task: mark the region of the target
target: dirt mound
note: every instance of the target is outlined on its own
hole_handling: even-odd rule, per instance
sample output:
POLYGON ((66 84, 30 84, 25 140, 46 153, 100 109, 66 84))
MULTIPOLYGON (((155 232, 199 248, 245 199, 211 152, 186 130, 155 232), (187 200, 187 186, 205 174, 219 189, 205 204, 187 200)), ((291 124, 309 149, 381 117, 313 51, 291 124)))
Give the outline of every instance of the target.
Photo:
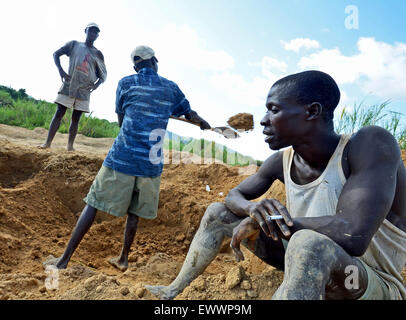
MULTIPOLYGON (((57 148, 42 150, 25 144, 24 136, 29 140, 28 145, 37 145, 45 138, 46 133, 39 130, 34 132, 0 126, 0 299, 157 299, 142 287, 146 284, 169 284, 178 274, 194 234, 205 210, 210 203, 224 200, 229 190, 239 184, 246 176, 239 175, 239 169, 219 164, 202 165, 185 163, 165 165, 162 175, 158 218, 152 221, 142 219, 129 257, 129 269, 123 273, 113 268, 106 260, 118 255, 121 249, 125 218, 115 218, 103 212, 98 213, 94 224, 72 257, 68 269, 54 273, 50 270, 45 270, 42 263, 50 255, 58 256, 63 252, 79 214, 84 206, 83 199, 100 167, 112 140, 78 139, 77 152, 68 152, 63 149, 66 144, 66 135, 57 136, 57 148), (9 132, 15 130, 15 140, 1 138, 3 127, 9 132)), ((242 248, 246 260, 237 264, 229 246, 229 241, 225 241, 219 254, 202 275, 197 278, 175 299, 269 299, 282 281, 283 274, 262 262, 247 250, 242 248)), ((285 203, 284 186, 277 182, 263 197, 274 197, 285 203)), ((406 153, 402 153, 405 161, 406 153)))
MULTIPOLYGON (((156 299, 142 288, 144 284, 169 284, 177 275, 205 209, 212 202, 223 201, 229 190, 239 184, 246 176, 239 175, 238 169, 220 164, 201 165, 184 163, 165 165, 162 177, 158 218, 152 221, 142 219, 129 258, 130 262, 129 269, 122 273, 113 268, 107 261, 110 257, 117 256, 121 249, 125 218, 115 218, 103 212, 97 214, 96 221, 74 254, 68 269, 57 273, 57 289, 45 285, 52 279, 41 263, 50 255, 59 256, 63 251, 84 204, 83 200, 105 157, 104 149, 100 154, 79 152, 69 152, 59 149, 44 150, 0 139, 0 299, 156 299)), ((246 290, 238 287, 227 289, 225 280, 230 269, 239 264, 244 268, 244 279, 255 285, 267 266, 254 257, 251 263, 251 253, 244 251, 247 261, 237 264, 226 241, 219 256, 197 280, 207 282, 206 299, 227 299, 244 296, 246 290), (236 294, 230 295, 230 290, 236 294)), ((193 285, 179 299, 198 299, 202 296, 200 286, 193 285)), ((269 292, 264 292, 252 298, 269 298, 269 292)))
POLYGON ((233 128, 239 130, 243 130, 245 131, 252 130, 254 127, 253 115, 248 113, 239 113, 235 115, 229 118, 230 119, 226 122, 233 128))

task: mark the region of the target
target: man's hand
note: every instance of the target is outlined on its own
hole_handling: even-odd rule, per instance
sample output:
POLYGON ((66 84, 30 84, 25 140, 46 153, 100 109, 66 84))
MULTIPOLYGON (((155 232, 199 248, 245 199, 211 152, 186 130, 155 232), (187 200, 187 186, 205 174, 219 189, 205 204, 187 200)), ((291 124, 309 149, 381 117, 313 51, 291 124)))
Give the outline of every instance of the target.
POLYGON ((247 217, 237 226, 233 230, 233 234, 230 245, 235 254, 237 262, 244 260, 244 256, 240 248, 240 244, 243 239, 248 239, 248 245, 252 251, 255 249, 255 241, 260 232, 260 228, 257 222, 251 218, 247 217))
POLYGON ((208 122, 203 119, 202 119, 200 123, 200 129, 203 130, 211 129, 211 127, 208 122))
POLYGON ((92 92, 96 90, 100 85, 101 84, 100 81, 95 82, 97 83, 90 84, 84 87, 82 87, 90 92, 92 92))
POLYGON ((291 234, 289 227, 293 226, 293 222, 288 211, 278 200, 274 199, 264 199, 258 202, 253 202, 249 210, 249 216, 256 221, 267 236, 272 238, 276 241, 278 240, 277 227, 281 231, 284 236, 289 237, 291 234), (273 220, 267 218, 273 215, 282 215, 283 219, 273 220))
POLYGON ((69 82, 71 80, 71 76, 66 73, 62 68, 59 68, 59 72, 62 82, 69 82))
POLYGON ((100 83, 98 80, 96 83, 92 85, 89 89, 90 89, 90 92, 92 92, 96 90, 100 85, 100 83))

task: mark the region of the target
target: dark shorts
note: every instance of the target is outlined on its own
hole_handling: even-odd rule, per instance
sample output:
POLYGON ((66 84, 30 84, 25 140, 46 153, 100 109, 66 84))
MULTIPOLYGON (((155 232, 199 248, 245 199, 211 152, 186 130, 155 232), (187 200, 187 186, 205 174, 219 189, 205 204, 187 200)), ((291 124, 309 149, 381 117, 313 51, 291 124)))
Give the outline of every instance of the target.
POLYGON ((255 250, 250 249, 247 243, 247 239, 245 239, 241 242, 245 245, 244 246, 259 258, 268 264, 280 270, 284 271, 284 258, 285 252, 287 245, 287 241, 283 239, 278 241, 274 241, 273 239, 269 237, 261 230, 260 233, 255 242, 255 250))

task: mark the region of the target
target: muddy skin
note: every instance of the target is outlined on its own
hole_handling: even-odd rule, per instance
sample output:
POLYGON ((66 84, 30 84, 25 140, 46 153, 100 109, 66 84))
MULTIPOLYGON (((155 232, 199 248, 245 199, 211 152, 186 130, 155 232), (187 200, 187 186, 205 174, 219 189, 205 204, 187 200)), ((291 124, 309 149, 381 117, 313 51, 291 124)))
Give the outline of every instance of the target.
POLYGON ((213 203, 207 209, 202 219, 199 227, 190 246, 189 250, 183 265, 176 279, 169 286, 144 286, 147 290, 159 298, 165 300, 173 299, 199 275, 201 274, 217 255, 221 248, 221 245, 225 237, 231 237, 234 228, 241 222, 242 218, 235 215, 230 211, 221 203, 213 203))
POLYGON ((365 292, 368 283, 366 270, 358 260, 350 256, 338 245, 328 237, 311 230, 300 230, 291 237, 285 256, 285 272, 283 282, 272 298, 274 300, 313 300, 336 299, 358 299, 365 292), (345 268, 350 265, 354 265, 358 267, 359 271, 359 289, 350 290, 345 288, 345 268))

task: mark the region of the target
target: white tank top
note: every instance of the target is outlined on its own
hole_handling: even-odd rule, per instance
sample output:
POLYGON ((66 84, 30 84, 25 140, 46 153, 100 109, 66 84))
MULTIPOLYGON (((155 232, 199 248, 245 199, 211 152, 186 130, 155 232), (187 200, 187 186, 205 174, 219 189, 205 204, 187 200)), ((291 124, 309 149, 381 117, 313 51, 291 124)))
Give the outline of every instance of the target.
MULTIPOLYGON (((294 149, 291 147, 285 150, 283 156, 283 165, 286 196, 286 206, 292 218, 305 217, 331 216, 336 214, 336 209, 339 197, 346 180, 342 167, 342 158, 343 150, 352 135, 342 135, 338 145, 327 165, 324 171, 316 180, 304 185, 299 185, 292 181, 290 172, 294 154, 294 149)), ((392 290, 397 290, 394 294, 406 300, 406 291, 401 273, 406 263, 406 233, 395 226, 385 219, 382 224, 373 237, 369 246, 364 254, 359 258, 375 270, 381 277, 394 284, 392 290)))

